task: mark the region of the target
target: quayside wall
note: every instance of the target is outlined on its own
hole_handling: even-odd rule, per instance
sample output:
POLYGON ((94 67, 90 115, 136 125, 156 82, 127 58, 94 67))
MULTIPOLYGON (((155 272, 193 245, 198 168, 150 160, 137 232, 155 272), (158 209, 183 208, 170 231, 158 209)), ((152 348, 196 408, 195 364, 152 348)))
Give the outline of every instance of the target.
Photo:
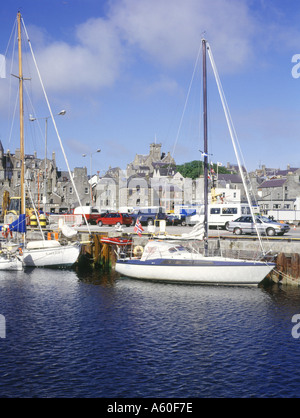
MULTIPOLYGON (((295 238, 273 237, 263 237, 262 242, 263 248, 266 253, 266 259, 272 260, 273 259, 276 264, 275 269, 269 274, 268 279, 276 283, 280 283, 286 285, 300 286, 300 239, 295 238)), ((220 240, 215 240, 214 245, 218 246, 219 245, 224 255, 239 257, 258 257, 261 253, 261 247, 257 238, 258 237, 246 237, 241 238, 223 237, 220 240)))
MULTIPOLYGON (((268 278, 274 282, 289 285, 300 286, 300 239, 295 239, 280 237, 263 237, 262 240, 263 247, 266 254, 266 259, 276 262, 276 267, 271 273, 268 278)), ((115 245, 107 244, 101 242, 101 237, 114 236, 112 237, 121 236, 116 233, 97 233, 90 234, 85 233, 81 233, 81 239, 84 243, 78 265, 88 266, 93 269, 99 269, 108 271, 114 268, 115 262, 117 258, 117 249, 115 245)), ((211 237, 209 240, 209 254, 220 255, 236 258, 245 258, 258 259, 263 251, 257 238, 258 237, 248 236, 242 237, 211 237)), ((150 237, 146 234, 141 237, 133 235, 133 247, 145 245, 150 237)), ((186 244, 200 251, 203 249, 203 242, 199 241, 186 241, 186 244)))

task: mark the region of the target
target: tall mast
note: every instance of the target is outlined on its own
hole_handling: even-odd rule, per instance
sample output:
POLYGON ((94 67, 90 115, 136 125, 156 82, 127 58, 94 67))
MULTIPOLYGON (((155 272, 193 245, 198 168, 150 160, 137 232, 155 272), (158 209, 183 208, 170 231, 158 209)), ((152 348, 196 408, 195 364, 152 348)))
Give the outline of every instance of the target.
POLYGON ((203 69, 203 116, 204 138, 204 255, 207 255, 208 249, 208 157, 207 124, 207 83, 206 60, 206 40, 202 38, 203 69))
POLYGON ((17 15, 18 31, 18 45, 19 67, 19 96, 20 118, 20 145, 21 179, 21 204, 20 213, 25 214, 25 169, 24 146, 24 120, 23 97, 23 79, 22 60, 21 27, 21 15, 19 11, 17 15))

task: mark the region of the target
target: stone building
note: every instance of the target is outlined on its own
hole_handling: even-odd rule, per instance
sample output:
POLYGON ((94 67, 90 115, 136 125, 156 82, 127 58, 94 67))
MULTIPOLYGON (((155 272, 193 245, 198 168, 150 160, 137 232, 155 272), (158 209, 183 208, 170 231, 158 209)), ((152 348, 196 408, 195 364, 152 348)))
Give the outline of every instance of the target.
MULTIPOLYGON (((110 168, 104 176, 99 181, 96 188, 96 204, 103 210, 129 210, 135 207, 152 206, 162 205, 167 203, 167 197, 162 194, 167 188, 158 183, 158 177, 164 178, 172 179, 176 172, 174 168, 175 162, 169 153, 161 153, 162 144, 150 143, 150 153, 146 155, 137 154, 132 162, 128 164, 125 172, 118 168, 110 168)), ((168 205, 173 207, 175 204, 168 201, 168 205)), ((172 195, 173 201, 175 197, 173 189, 172 195)))
POLYGON ((137 154, 132 162, 127 165, 127 176, 129 177, 136 174, 142 174, 150 176, 154 173, 155 166, 160 165, 162 166, 175 165, 175 160, 171 156, 169 151, 167 154, 161 152, 162 144, 150 143, 150 150, 149 154, 145 155, 137 154))
POLYGON ((52 212, 66 212, 76 207, 80 204, 78 200, 77 195, 75 191, 73 183, 74 182, 80 201, 83 206, 90 206, 94 205, 94 198, 92 188, 88 180, 87 171, 87 167, 79 168, 78 167, 73 170, 72 174, 73 178, 73 182, 72 181, 68 171, 62 171, 58 172, 57 185, 52 197, 54 204, 54 199, 58 200, 60 197, 60 201, 59 208, 55 207, 54 206, 52 212))
MULTIPOLYGON (((161 152, 161 144, 151 143, 149 154, 145 155, 137 154, 132 162, 128 164, 125 171, 117 167, 109 168, 104 176, 100 179, 98 175, 89 180, 86 167, 76 167, 71 174, 72 180, 68 171, 59 171, 56 166, 55 153, 52 153, 52 159, 39 159, 35 153, 25 155, 25 167, 26 195, 31 197, 37 209, 55 213, 66 212, 80 204, 74 189, 74 183, 82 205, 87 206, 96 206, 102 210, 125 210, 140 206, 156 206, 161 205, 171 212, 177 204, 203 204, 203 177, 195 180, 183 177, 176 169, 175 162, 168 151, 167 155, 161 152)), ((253 190, 261 211, 266 212, 271 209, 294 209, 295 200, 300 197, 300 168, 292 168, 288 166, 286 170, 274 169, 269 169, 264 166, 249 174, 253 190)), ((11 196, 20 196, 21 184, 21 169, 20 150, 16 149, 14 154, 10 151, 4 152, 3 147, 0 140, 0 196, 1 202, 4 191, 8 191, 11 196)), ((241 177, 234 173, 236 166, 227 164, 232 169, 232 174, 218 174, 218 180, 215 184, 219 192, 221 189, 225 198, 230 195, 230 199, 234 199, 241 195, 241 200, 245 201, 245 196, 241 177)))
MULTIPOLYGON (((37 209, 53 213, 65 212, 79 205, 75 191, 68 172, 57 170, 56 161, 54 151, 51 159, 39 159, 36 153, 32 154, 25 154, 25 190, 26 198, 31 199, 37 209)), ((17 197, 21 195, 21 170, 20 149, 16 149, 14 154, 8 150, 5 154, 0 140, 0 198, 2 204, 2 198, 5 191, 9 192, 10 197, 17 197)), ((72 174, 74 182, 80 198, 83 205, 89 205, 94 204, 94 200, 89 182, 88 183, 87 168, 75 168, 72 174)))
POLYGON ((258 187, 257 195, 257 200, 261 210, 266 213, 268 210, 277 209, 294 209, 294 203, 296 198, 300 196, 300 168, 290 170, 290 169, 277 172, 277 175, 263 181, 258 187))
MULTIPOLYGON (((45 205, 45 202, 49 202, 50 197, 56 184, 56 168, 55 153, 52 154, 52 159, 38 159, 36 153, 32 154, 25 154, 25 191, 26 197, 31 198, 38 209, 44 209, 45 205)), ((8 191, 11 196, 17 197, 21 195, 21 168, 20 149, 16 149, 15 153, 11 153, 9 149, 5 154, 0 140, 0 194, 2 198, 4 191, 8 191)))

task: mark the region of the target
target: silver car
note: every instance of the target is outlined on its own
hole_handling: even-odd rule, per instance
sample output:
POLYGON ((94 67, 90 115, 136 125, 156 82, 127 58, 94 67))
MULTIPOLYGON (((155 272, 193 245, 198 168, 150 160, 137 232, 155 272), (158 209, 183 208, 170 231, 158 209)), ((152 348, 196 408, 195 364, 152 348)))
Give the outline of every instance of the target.
MULTIPOLYGON (((256 223, 259 233, 264 234, 268 236, 282 235, 290 230, 289 225, 276 222, 264 216, 256 216, 256 223)), ((242 216, 233 221, 230 221, 227 230, 237 235, 246 234, 251 234, 257 232, 252 216, 242 216)))

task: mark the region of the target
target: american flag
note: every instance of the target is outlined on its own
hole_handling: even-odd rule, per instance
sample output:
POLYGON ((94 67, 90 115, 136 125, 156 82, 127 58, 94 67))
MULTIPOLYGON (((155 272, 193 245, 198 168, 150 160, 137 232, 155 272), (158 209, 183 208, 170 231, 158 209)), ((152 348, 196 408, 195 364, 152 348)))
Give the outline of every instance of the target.
POLYGON ((140 237, 141 235, 144 230, 142 227, 141 223, 139 219, 137 219, 134 229, 134 233, 135 231, 140 237))

